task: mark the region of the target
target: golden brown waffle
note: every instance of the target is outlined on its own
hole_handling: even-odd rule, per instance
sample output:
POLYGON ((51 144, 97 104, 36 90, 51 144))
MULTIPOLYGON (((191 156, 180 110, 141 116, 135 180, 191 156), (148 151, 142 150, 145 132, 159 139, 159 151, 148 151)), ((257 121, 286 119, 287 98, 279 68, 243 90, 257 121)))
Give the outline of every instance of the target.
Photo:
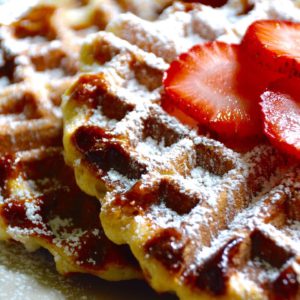
POLYGON ((42 148, 1 155, 0 164, 1 181, 0 186, 1 191, 0 212, 0 237, 6 239, 11 238, 22 243, 30 250, 35 250, 41 246, 49 250, 54 256, 58 271, 64 274, 79 272, 93 274, 109 280, 115 280, 136 278, 140 276, 138 265, 126 247, 117 246, 107 239, 99 223, 100 203, 95 199, 80 191, 75 183, 73 171, 65 165, 61 147, 42 148))
MULTIPOLYGON (((137 2, 133 0, 116 1, 110 0, 91 0, 87 1, 65 0, 62 1, 54 0, 37 1, 35 5, 27 7, 24 13, 16 17, 15 21, 8 22, 0 19, 0 85, 5 86, 24 81, 29 81, 29 85, 40 89, 40 85, 46 85, 51 92, 50 97, 56 104, 61 101, 58 96, 60 92, 69 82, 69 77, 73 76, 78 70, 78 54, 82 39, 88 33, 97 31, 104 28, 111 19, 117 16, 120 12, 129 10, 135 13, 143 15, 143 8, 148 5, 147 12, 154 18, 162 8, 168 5, 171 2, 166 0, 146 1, 139 1, 139 7, 137 2), (66 82, 64 85, 61 81, 66 82)), ((2 19, 6 9, 2 8, 2 19)))
MULTIPOLYGON (((28 249, 33 250, 40 246, 45 247, 54 255, 58 270, 62 273, 81 272, 90 273, 111 280, 117 280, 141 277, 137 265, 126 248, 114 245, 105 236, 98 220, 100 207, 97 201, 79 191, 75 184, 72 173, 63 161, 61 140, 62 136, 62 125, 60 105, 61 95, 70 84, 78 70, 78 55, 83 33, 95 27, 89 14, 86 15, 86 22, 80 19, 75 27, 65 15, 89 7, 94 13, 98 10, 93 6, 109 8, 107 1, 90 1, 85 7, 75 8, 75 2, 67 1, 47 1, 50 3, 39 3, 29 9, 22 15, 10 23, 0 25, 0 188, 0 239, 12 239, 22 242, 28 249)), ((110 19, 109 13, 102 21, 110 19)))
POLYGON ((83 26, 80 24, 88 24, 89 27, 92 21, 97 25, 98 29, 103 29, 107 22, 114 17, 122 12, 126 12, 129 11, 136 15, 137 15, 144 19, 153 20, 157 18, 160 14, 164 8, 171 4, 175 0, 62 0, 64 1, 56 0, 49 0, 47 1, 58 3, 60 6, 63 2, 70 7, 73 7, 73 10, 68 9, 68 20, 72 20, 72 23, 75 24, 75 28, 79 28, 83 26))
MULTIPOLYGON (((59 108, 63 91, 69 86, 78 70, 78 56, 83 37, 88 33, 104 28, 109 20, 125 9, 136 10, 138 4, 134 1, 93 0, 87 1, 64 0, 62 1, 51 0, 47 1, 38 1, 35 5, 28 7, 26 11, 14 21, 7 24, 2 23, 0 18, 0 76, 1 98, 1 113, 8 117, 0 120, 1 130, 0 150, 19 150, 15 147, 43 145, 52 145, 53 139, 58 140, 58 136, 61 126, 61 113, 59 108), (22 143, 17 145, 13 140, 18 138, 22 143)), ((147 11, 153 15, 156 11, 167 5, 169 1, 158 1, 152 1, 153 7, 147 11)), ((149 3, 146 1, 139 1, 140 4, 149 3)), ((2 9, 3 15, 6 10, 2 9)))
POLYGON ((78 68, 76 60, 78 56, 79 47, 77 38, 70 44, 67 30, 61 26, 56 13, 59 9, 53 5, 40 4, 28 9, 26 13, 10 24, 0 25, 0 59, 1 113, 1 152, 12 151, 43 145, 44 146, 51 145, 55 142, 59 141, 61 128, 60 96, 70 83, 78 68))
POLYGON ((294 21, 299 21, 300 17, 300 12, 293 0, 228 0, 228 4, 220 8, 216 9, 204 5, 192 3, 185 4, 178 2, 166 9, 157 21, 151 22, 142 19, 129 13, 120 15, 112 20, 107 26, 107 30, 148 52, 153 53, 169 62, 175 59, 177 55, 187 50, 193 45, 207 41, 219 39, 228 42, 238 42, 244 34, 248 26, 257 19, 282 19, 294 21))
MULTIPOLYGON (((162 93, 161 83, 163 74, 168 65, 152 53, 147 53, 110 33, 102 32, 88 38, 82 50, 82 61, 89 73, 81 76, 66 93, 63 111, 65 120, 64 143, 67 161, 75 170, 77 182, 82 190, 98 197, 102 204, 101 219, 105 232, 112 241, 119 244, 128 244, 139 262, 149 283, 158 291, 175 291, 181 299, 300 299, 300 245, 299 232, 300 174, 299 163, 290 161, 266 142, 242 153, 232 150, 208 136, 201 135, 165 112, 161 107, 162 93)), ((153 52, 169 62, 180 49, 185 49, 186 35, 179 39, 171 35, 165 44, 155 24, 165 24, 139 21, 139 25, 134 26, 127 20, 138 19, 124 15, 112 23, 109 28, 149 52, 153 52)), ((181 7, 180 15, 190 20, 207 8, 200 5, 186 5, 176 4, 170 11, 177 10, 167 18, 178 17, 177 8, 181 7)), ((266 5, 270 11, 275 8, 270 1, 258 1, 258 5, 266 5)), ((213 13, 227 13, 225 7, 213 13)), ((232 28, 227 33, 238 35, 232 28)), ((175 30, 179 35, 185 31, 175 30)))

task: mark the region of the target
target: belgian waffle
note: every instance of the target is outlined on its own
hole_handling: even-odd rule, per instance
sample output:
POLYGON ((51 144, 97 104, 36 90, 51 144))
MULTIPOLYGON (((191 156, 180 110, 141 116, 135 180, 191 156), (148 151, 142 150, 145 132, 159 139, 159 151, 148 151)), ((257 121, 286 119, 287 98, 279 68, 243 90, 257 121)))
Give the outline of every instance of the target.
MULTIPOLYGON (((60 91, 68 85, 70 77, 74 75, 78 70, 78 55, 82 37, 88 33, 102 29, 107 25, 108 21, 122 11, 123 7, 135 11, 136 6, 133 1, 122 1, 122 5, 110 0, 99 0, 83 1, 79 7, 75 7, 81 2, 72 0, 54 1, 40 1, 35 5, 31 7, 15 21, 5 24, 0 19, 0 42, 1 46, 0 53, 0 82, 1 86, 6 86, 25 81, 45 84, 51 91, 50 97, 56 104, 60 102, 60 91)), ((153 7, 156 2, 157 7, 148 10, 149 14, 153 14, 160 7, 167 5, 168 1, 159 1, 161 5, 156 1, 152 1, 153 7)))
POLYGON ((106 238, 98 221, 100 206, 97 201, 79 191, 75 184, 72 173, 63 161, 61 140, 62 136, 62 125, 60 105, 61 95, 75 77, 78 70, 77 62, 82 35, 95 27, 94 20, 87 11, 85 19, 71 18, 74 13, 85 10, 95 13, 101 11, 108 13, 101 20, 107 22, 110 18, 108 1, 92 1, 79 8, 75 8, 75 1, 48 2, 50 3, 39 3, 31 7, 22 15, 10 23, 0 25, 0 122, 1 126, 0 135, 0 235, 1 239, 13 239, 21 242, 31 251, 40 246, 45 247, 54 255, 58 270, 62 273, 81 272, 90 273, 111 280, 117 280, 141 277, 136 263, 126 248, 114 245, 106 238))
POLYGON ((75 183, 73 171, 65 165, 61 147, 42 147, 25 151, 19 151, 1 156, 0 164, 1 182, 0 225, 0 238, 5 239, 13 239, 22 243, 31 251, 41 247, 48 249, 54 256, 58 271, 64 274, 79 272, 93 274, 109 280, 115 280, 135 278, 139 277, 139 268, 134 259, 126 248, 115 245, 107 239, 99 223, 100 203, 95 199, 81 192, 75 183))
POLYGON ((229 0, 227 4, 219 9, 215 9, 204 5, 192 3, 184 4, 177 2, 164 11, 156 22, 150 22, 142 19, 129 13, 120 15, 109 23, 106 29, 111 32, 146 51, 163 58, 168 62, 172 61, 181 53, 188 50, 192 46, 198 43, 217 39, 227 42, 238 42, 244 34, 249 25, 256 20, 261 19, 282 19, 296 21, 300 20, 300 13, 296 2, 285 0, 274 1, 270 0, 229 0))
MULTIPOLYGON (((81 189, 90 194, 98 197, 102 204, 101 219, 106 234, 115 243, 128 244, 140 264, 149 283, 158 291, 174 291, 183 299, 298 299, 300 295, 300 250, 299 229, 300 173, 299 164, 282 155, 266 142, 240 153, 180 122, 162 109, 163 94, 161 84, 163 73, 172 59, 191 41, 190 34, 196 42, 210 39, 197 31, 192 34, 189 28, 202 28, 209 23, 202 12, 208 10, 212 14, 231 14, 232 24, 219 34, 216 30, 211 38, 227 39, 231 36, 238 40, 240 32, 234 25, 261 17, 255 15, 274 17, 271 13, 276 11, 276 4, 269 1, 256 1, 249 12, 249 6, 237 6, 237 0, 220 9, 215 9, 193 4, 176 4, 165 13, 163 19, 153 23, 145 22, 127 14, 116 19, 107 27, 121 37, 105 32, 90 36, 83 47, 81 57, 88 74, 82 75, 65 94, 63 110, 65 122, 64 141, 67 162, 75 169, 76 179, 81 189), (174 35, 165 36, 163 27, 171 18, 177 25, 174 35), (244 16, 235 7, 247 7, 244 16), (195 26, 195 20, 203 20, 203 26, 195 26), (186 21, 182 27, 181 19, 186 21)), ((289 9, 276 17, 291 19, 300 13, 291 1, 283 1, 289 9)))

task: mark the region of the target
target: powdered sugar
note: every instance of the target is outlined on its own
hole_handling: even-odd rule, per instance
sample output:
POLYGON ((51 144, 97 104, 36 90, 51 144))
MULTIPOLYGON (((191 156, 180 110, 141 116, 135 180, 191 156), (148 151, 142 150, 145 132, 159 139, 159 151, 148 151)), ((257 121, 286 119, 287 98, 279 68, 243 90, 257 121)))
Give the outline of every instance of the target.
POLYGON ((113 129, 116 125, 117 124, 117 120, 115 119, 108 118, 102 113, 102 109, 99 107, 94 111, 89 120, 89 123, 92 125, 100 125, 100 126, 108 129, 109 130, 113 129))
POLYGON ((42 218, 40 214, 39 215, 40 209, 40 207, 34 204, 36 203, 32 202, 25 202, 26 214, 27 218, 34 224, 41 224, 42 220, 42 218))
POLYGON ((106 29, 148 52, 152 52, 170 62, 179 54, 187 50, 194 45, 205 41, 218 39, 228 42, 234 43, 239 41, 245 32, 248 26, 254 21, 260 19, 270 19, 272 18, 290 20, 300 20, 300 14, 293 1, 287 0, 274 1, 270 0, 255 0, 251 11, 244 14, 245 6, 244 8, 240 1, 231 1, 223 7, 219 8, 212 8, 204 5, 186 12, 184 4, 176 3, 165 11, 160 20, 151 23, 141 19, 131 14, 123 14, 111 21, 106 29), (281 7, 285 7, 284 11, 281 7))
POLYGON ((60 217, 56 217, 48 222, 49 225, 55 237, 53 242, 57 247, 62 249, 67 256, 72 257, 76 257, 78 252, 77 251, 81 249, 82 245, 80 240, 83 236, 87 234, 87 231, 77 228, 73 227, 73 221, 70 219, 61 219, 60 217))
POLYGON ((108 171, 106 176, 109 181, 113 183, 116 187, 116 189, 117 191, 128 190, 136 183, 136 180, 131 180, 126 177, 115 170, 114 171, 113 169, 108 171))
POLYGON ((10 83, 8 78, 6 77, 0 77, 0 87, 2 88, 8 86, 10 83))

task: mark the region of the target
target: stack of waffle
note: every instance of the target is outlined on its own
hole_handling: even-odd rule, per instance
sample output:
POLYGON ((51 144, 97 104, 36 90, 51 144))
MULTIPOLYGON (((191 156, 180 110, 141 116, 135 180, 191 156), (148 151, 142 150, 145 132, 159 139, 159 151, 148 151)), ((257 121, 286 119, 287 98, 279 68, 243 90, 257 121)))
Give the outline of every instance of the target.
MULTIPOLYGON (((107 239, 99 222, 100 204, 97 200, 82 193, 76 185, 71 169, 65 165, 62 150, 62 116, 60 108, 61 95, 76 77, 79 70, 79 50, 84 36, 88 33, 103 29, 109 20, 125 9, 136 10, 137 6, 129 0, 120 5, 112 1, 87 1, 83 2, 67 1, 40 1, 26 8, 24 12, 15 19, 0 25, 0 125, 0 175, 0 235, 1 239, 13 239, 22 243, 31 251, 41 246, 49 250, 54 256, 58 271, 65 274, 73 272, 91 273, 110 280, 117 280, 141 277, 138 265, 126 246, 117 246, 107 239)), ((149 11, 149 19, 154 17, 158 4, 149 11)))
POLYGON ((0 26, 0 82, 1 86, 0 175, 0 237, 19 241, 32 250, 40 246, 47 248, 54 255, 58 270, 63 273, 78 272, 90 273, 111 280, 117 280, 141 277, 136 257, 147 280, 157 292, 174 291, 181 299, 297 299, 300 295, 300 247, 299 232, 300 175, 299 164, 279 153, 267 142, 240 153, 182 123, 163 109, 162 77, 170 62, 194 44, 216 39, 231 42, 239 41, 247 28, 254 20, 270 18, 300 21, 300 12, 297 1, 283 0, 230 0, 219 9, 193 2, 154 1, 76 1, 66 0, 41 3, 34 6, 16 20, 0 26), (62 137, 61 95, 66 89, 63 106, 65 159, 69 167, 64 164, 61 141, 62 137), (83 192, 75 185, 72 168, 78 185, 83 192), (102 226, 99 220, 100 202, 102 226))

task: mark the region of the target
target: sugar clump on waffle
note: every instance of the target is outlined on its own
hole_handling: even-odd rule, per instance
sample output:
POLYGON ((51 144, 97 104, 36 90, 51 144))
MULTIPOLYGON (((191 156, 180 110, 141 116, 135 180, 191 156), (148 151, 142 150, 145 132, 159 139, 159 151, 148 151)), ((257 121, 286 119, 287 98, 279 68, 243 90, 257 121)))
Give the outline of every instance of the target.
POLYGON ((300 291, 299 272, 300 247, 299 230, 300 176, 299 163, 285 157, 268 144, 261 144, 243 153, 232 150, 208 136, 201 135, 164 111, 161 106, 163 94, 161 84, 163 73, 174 58, 192 44, 214 39, 238 41, 242 36, 240 24, 246 24, 243 30, 254 20, 264 18, 299 20, 299 10, 292 1, 279 1, 286 9, 280 10, 277 1, 230 1, 223 8, 214 9, 198 4, 188 4, 176 3, 165 11, 160 20, 150 23, 128 14, 122 15, 111 22, 107 28, 114 33, 101 32, 88 38, 81 51, 81 61, 86 71, 66 93, 63 110, 65 123, 64 140, 67 162, 75 168, 76 179, 81 189, 91 195, 97 196, 102 204, 101 219, 105 232, 111 240, 119 244, 128 244, 141 265, 147 280, 158 291, 175 291, 181 299, 214 299, 219 296, 228 299, 298 299, 300 291), (205 11, 217 16, 225 15, 226 25, 214 28, 214 21, 205 18, 205 11), (198 28, 208 28, 212 33, 202 35, 198 28), (174 28, 174 32, 166 33, 165 28, 174 28))

